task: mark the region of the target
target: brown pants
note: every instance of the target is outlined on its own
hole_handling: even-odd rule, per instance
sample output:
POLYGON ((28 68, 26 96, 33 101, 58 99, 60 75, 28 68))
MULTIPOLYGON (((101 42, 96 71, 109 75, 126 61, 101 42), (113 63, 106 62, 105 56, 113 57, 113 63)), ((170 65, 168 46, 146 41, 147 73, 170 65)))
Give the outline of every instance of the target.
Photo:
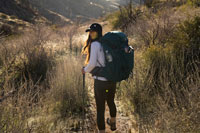
POLYGON ((116 82, 108 81, 102 81, 95 79, 94 80, 94 86, 95 98, 97 110, 97 123, 99 130, 105 130, 105 104, 106 100, 109 108, 111 118, 112 117, 116 117, 116 111, 117 113, 116 106, 114 100, 116 89, 116 82))

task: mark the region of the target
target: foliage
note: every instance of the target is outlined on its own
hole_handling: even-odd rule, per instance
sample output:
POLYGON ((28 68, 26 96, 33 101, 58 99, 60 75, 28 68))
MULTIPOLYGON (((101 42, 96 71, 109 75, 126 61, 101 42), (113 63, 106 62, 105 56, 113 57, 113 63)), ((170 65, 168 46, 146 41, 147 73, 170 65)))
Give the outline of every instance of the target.
POLYGON ((200 1, 198 0, 188 0, 187 3, 196 7, 200 7, 200 1))
POLYGON ((161 1, 159 0, 144 0, 144 4, 149 8, 153 7, 158 3, 161 1))
MULTIPOLYGON (((62 40, 64 37, 59 39, 60 34, 51 31, 48 27, 41 25, 35 25, 35 27, 22 34, 17 36, 15 35, 7 37, 1 37, 0 44, 0 118, 0 132, 53 132, 70 130, 75 128, 75 126, 80 129, 80 125, 74 123, 80 123, 80 119, 87 107, 88 103, 88 93, 86 87, 83 92, 83 81, 81 71, 81 63, 79 63, 84 61, 73 55, 76 53, 71 53, 63 55, 56 53, 61 49, 63 52, 62 46, 59 46, 60 49, 55 49, 55 43, 64 44, 63 47, 69 46, 69 40, 62 40)), ((70 47, 66 47, 69 48, 64 52, 69 51, 70 47)), ((77 45, 77 49, 81 46, 77 45)))
POLYGON ((116 20, 115 18, 112 22, 114 30, 115 29, 119 29, 123 31, 124 32, 128 29, 130 25, 135 23, 140 16, 142 12, 140 11, 142 10, 134 8, 134 6, 132 2, 132 0, 128 5, 121 7, 120 6, 120 11, 118 12, 116 12, 115 16, 116 20))
POLYGON ((162 45, 152 44, 145 49, 144 56, 138 57, 136 65, 134 69, 135 73, 134 77, 130 78, 127 83, 123 83, 120 87, 126 88, 127 92, 125 92, 126 97, 131 101, 134 106, 135 112, 139 115, 138 119, 138 123, 140 123, 140 131, 143 132, 147 131, 156 132, 197 132, 199 129, 198 125, 199 121, 198 114, 199 106, 195 106, 200 103, 199 98, 199 89, 200 73, 199 69, 200 63, 200 55, 199 51, 200 47, 199 40, 200 36, 199 31, 200 33, 200 17, 196 16, 193 18, 185 21, 176 26, 174 31, 164 46, 162 45))

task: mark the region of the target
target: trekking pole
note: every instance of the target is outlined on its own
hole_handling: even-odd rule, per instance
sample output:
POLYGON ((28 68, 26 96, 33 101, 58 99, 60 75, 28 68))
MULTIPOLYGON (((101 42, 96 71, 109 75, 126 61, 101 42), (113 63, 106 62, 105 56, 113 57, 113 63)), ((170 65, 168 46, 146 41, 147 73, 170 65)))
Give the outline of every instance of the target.
POLYGON ((84 133, 84 129, 85 123, 84 125, 85 115, 85 110, 84 106, 85 102, 85 74, 83 74, 83 89, 82 96, 83 100, 82 98, 83 101, 82 106, 82 114, 83 112, 82 117, 82 133, 84 133))

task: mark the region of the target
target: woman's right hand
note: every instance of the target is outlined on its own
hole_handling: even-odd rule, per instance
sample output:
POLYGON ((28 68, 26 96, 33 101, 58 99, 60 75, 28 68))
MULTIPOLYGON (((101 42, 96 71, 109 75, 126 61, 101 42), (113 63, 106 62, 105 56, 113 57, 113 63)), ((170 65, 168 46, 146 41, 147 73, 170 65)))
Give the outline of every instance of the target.
POLYGON ((85 74, 84 67, 82 69, 82 74, 85 74))

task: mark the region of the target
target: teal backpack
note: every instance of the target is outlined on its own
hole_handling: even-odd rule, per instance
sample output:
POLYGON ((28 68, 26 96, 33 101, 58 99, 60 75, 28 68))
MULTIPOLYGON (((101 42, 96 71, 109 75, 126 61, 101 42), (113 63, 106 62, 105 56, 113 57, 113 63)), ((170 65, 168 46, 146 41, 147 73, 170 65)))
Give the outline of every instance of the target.
POLYGON ((112 31, 107 33, 100 39, 101 46, 102 45, 105 56, 105 67, 96 67, 91 71, 92 75, 100 76, 104 77, 110 81, 118 82, 128 79, 130 74, 131 74, 134 66, 134 49, 130 46, 128 44, 128 39, 126 35, 122 32, 116 31, 112 31))

